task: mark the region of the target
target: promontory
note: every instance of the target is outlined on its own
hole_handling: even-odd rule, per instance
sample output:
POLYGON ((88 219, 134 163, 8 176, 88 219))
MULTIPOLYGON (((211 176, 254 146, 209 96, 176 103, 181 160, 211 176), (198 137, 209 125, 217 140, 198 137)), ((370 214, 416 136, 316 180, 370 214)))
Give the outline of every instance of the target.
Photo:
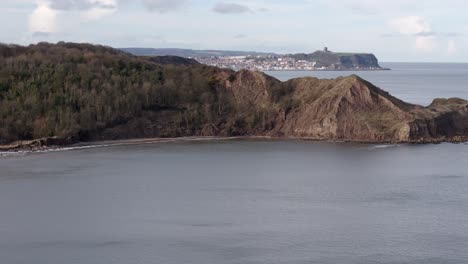
POLYGON ((355 75, 334 79, 300 78, 282 82, 261 72, 242 70, 237 72, 204 65, 193 60, 176 57, 137 57, 112 48, 102 46, 61 42, 56 44, 42 43, 28 46, 0 45, 0 142, 2 150, 23 147, 25 142, 62 145, 102 140, 199 136, 262 136, 276 138, 301 138, 305 139, 380 143, 385 142, 424 142, 465 141, 468 137, 468 101, 459 98, 435 99, 430 106, 420 106, 404 102, 355 75))

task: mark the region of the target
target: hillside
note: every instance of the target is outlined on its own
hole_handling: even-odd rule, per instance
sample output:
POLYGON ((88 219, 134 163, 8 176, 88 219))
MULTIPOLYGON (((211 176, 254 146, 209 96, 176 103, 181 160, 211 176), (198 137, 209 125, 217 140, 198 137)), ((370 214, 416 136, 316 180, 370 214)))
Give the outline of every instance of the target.
MULTIPOLYGON (((164 58, 136 57, 108 47, 85 44, 63 43, 55 44, 42 43, 28 47, 0 45, 0 144, 39 139, 46 139, 39 144, 68 144, 83 141, 157 137, 208 136, 260 136, 367 142, 432 142, 465 140, 468 135, 468 102, 461 99, 437 99, 428 108, 405 103, 357 76, 327 80, 312 78, 301 78, 283 82, 262 73, 243 70, 238 72, 202 65, 183 58, 164 58)), ((2 147, 6 149, 21 146, 22 142, 2 147)))

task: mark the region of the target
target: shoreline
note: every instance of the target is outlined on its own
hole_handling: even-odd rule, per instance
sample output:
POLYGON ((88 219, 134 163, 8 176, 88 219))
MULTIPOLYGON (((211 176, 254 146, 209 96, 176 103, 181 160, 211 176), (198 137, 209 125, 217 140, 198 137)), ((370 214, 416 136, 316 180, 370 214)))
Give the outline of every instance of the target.
POLYGON ((108 140, 85 142, 79 142, 71 144, 52 144, 36 145, 39 143, 47 142, 48 139, 41 139, 28 141, 16 142, 10 144, 0 145, 0 157, 10 154, 22 154, 48 152, 74 150, 111 147, 120 146, 126 146, 141 145, 161 143, 184 142, 203 142, 218 141, 241 140, 253 140, 276 141, 299 141, 322 142, 341 144, 383 145, 400 145, 404 144, 413 145, 431 145, 447 143, 448 144, 468 144, 468 138, 464 137, 458 137, 441 139, 425 140, 424 139, 398 142, 382 141, 362 141, 340 140, 332 140, 301 137, 283 137, 261 136, 237 136, 229 137, 207 136, 194 136, 190 137, 155 138, 136 138, 130 139, 108 140))
POLYGON ((393 70, 391 68, 371 69, 356 69, 350 68, 352 69, 334 69, 336 70, 330 69, 323 69, 308 70, 298 69, 278 70, 262 70, 262 72, 363 72, 382 71, 389 71, 393 70))
POLYGON ((2 154, 15 153, 31 153, 44 152, 59 151, 79 149, 86 149, 119 146, 123 146, 140 145, 161 143, 182 142, 201 142, 216 141, 239 140, 275 140, 275 138, 264 136, 250 136, 246 137, 184 137, 162 138, 152 138, 108 140, 85 142, 79 142, 71 144, 43 145, 39 146, 33 144, 43 140, 43 139, 19 142, 11 143, 13 144, 0 145, 0 157, 2 154))

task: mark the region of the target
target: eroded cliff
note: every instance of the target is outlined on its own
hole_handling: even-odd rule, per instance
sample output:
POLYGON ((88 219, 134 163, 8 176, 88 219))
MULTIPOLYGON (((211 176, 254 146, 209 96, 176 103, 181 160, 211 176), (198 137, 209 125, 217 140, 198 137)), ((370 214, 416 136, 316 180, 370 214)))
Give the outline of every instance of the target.
POLYGON ((437 99, 428 107, 410 104, 402 101, 355 75, 331 80, 321 80, 314 78, 300 78, 281 83, 259 73, 243 71, 236 74, 237 81, 232 83, 228 82, 227 87, 234 86, 237 94, 242 91, 243 96, 236 95, 240 102, 252 100, 255 105, 269 105, 269 109, 275 109, 278 113, 272 129, 266 131, 266 135, 281 137, 289 137, 306 138, 318 140, 334 140, 372 142, 423 142, 456 141, 464 140, 468 134, 468 101, 456 98, 448 99, 437 99), (269 94, 270 87, 281 87, 283 104, 273 102, 278 101, 269 94))

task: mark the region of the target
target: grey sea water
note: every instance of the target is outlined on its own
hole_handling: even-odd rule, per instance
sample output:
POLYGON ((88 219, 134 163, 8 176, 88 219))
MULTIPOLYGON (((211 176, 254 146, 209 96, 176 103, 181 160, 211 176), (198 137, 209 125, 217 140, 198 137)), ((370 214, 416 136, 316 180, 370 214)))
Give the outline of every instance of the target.
MULTIPOLYGON (((177 142, 81 149, 44 153, 8 155, 0 158, 0 264, 126 264, 130 263, 199 264, 254 264, 287 263, 347 264, 380 263, 449 264, 468 263, 468 144, 412 145, 373 145, 286 141, 224 140, 226 141, 177 142)), ((447 95, 468 98, 466 66, 453 65, 453 72, 440 65, 402 65, 389 72, 365 72, 361 75, 405 100, 417 103, 429 103, 429 98, 447 95)), ((279 72, 275 75, 280 79, 312 74, 330 77, 344 72, 279 72)))

